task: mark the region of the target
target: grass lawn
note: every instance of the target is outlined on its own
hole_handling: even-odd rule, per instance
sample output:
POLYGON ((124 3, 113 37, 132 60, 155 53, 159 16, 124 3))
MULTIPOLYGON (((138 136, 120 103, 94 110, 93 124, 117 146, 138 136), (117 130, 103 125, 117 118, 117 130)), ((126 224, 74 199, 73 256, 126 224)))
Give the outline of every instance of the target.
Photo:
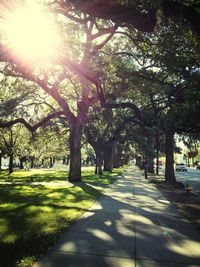
POLYGON ((14 184, 0 184, 0 267, 12 267, 16 266, 21 267, 30 266, 38 257, 46 252, 55 242, 62 232, 68 228, 72 224, 88 209, 101 194, 101 187, 112 183, 122 171, 122 169, 116 169, 111 173, 106 173, 102 176, 94 175, 94 169, 88 168, 83 168, 83 182, 88 182, 69 186, 69 184, 63 185, 48 184, 42 185, 34 185, 30 184, 31 181, 38 182, 43 181, 47 182, 58 181, 66 181, 67 176, 66 171, 60 170, 36 170, 26 171, 16 170, 13 174, 8 176, 5 171, 0 171, 0 181, 12 181, 14 184), (21 182, 25 184, 16 184, 16 182, 21 182))
MULTIPOLYGON (((19 170, 14 170, 13 174, 8 175, 8 170, 1 170, 0 173, 0 182, 22 183, 43 182, 64 181, 66 181, 68 176, 68 172, 69 171, 60 169, 61 170, 47 169, 35 169, 27 171, 17 169, 19 170)), ((115 179, 115 177, 121 173, 122 169, 114 169, 113 173, 105 172, 104 173, 104 174, 100 176, 98 175, 94 175, 94 167, 83 167, 82 170, 83 181, 88 183, 95 184, 99 182, 101 184, 108 184, 112 183, 115 179)))

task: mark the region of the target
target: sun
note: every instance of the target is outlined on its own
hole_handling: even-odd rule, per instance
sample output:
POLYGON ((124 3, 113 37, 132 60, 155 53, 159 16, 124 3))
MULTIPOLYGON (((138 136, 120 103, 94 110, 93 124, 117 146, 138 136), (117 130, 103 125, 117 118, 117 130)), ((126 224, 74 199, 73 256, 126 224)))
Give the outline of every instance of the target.
POLYGON ((51 13, 44 9, 44 6, 40 5, 35 1, 26 1, 16 2, 9 10, 4 9, 4 13, 3 20, 4 18, 3 29, 5 42, 8 47, 18 59, 30 63, 40 61, 46 61, 51 59, 55 56, 59 49, 60 37, 57 25, 55 23, 51 13))

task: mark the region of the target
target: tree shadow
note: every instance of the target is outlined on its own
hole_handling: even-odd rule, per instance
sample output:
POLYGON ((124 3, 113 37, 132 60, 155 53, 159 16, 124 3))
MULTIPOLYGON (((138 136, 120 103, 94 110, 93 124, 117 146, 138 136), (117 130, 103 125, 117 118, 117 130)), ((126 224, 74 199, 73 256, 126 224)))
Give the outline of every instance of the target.
MULTIPOLYGON (((133 188, 131 188, 129 183, 120 179, 115 184, 110 186, 107 191, 89 211, 84 214, 82 218, 63 235, 57 244, 41 262, 45 266, 51 265, 56 267, 64 266, 68 263, 73 262, 73 267, 80 266, 93 266, 95 259, 98 266, 116 266, 115 259, 122 264, 118 266, 124 266, 125 262, 131 266, 135 266, 136 263, 140 262, 141 266, 148 266, 148 262, 153 262, 155 266, 169 266, 170 264, 188 266, 192 264, 198 265, 200 260, 199 252, 200 244, 200 236, 186 220, 182 219, 173 206, 154 188, 145 181, 133 181, 133 188), (132 199, 129 193, 132 193, 132 199), (81 263, 84 259, 86 262, 81 263)), ((133 175, 125 175, 127 179, 132 179, 133 175)))
POLYGON ((87 185, 82 184, 81 186, 75 186, 63 188, 58 188, 42 186, 9 186, 10 185, 1 186, 0 191, 0 202, 5 205, 3 210, 1 210, 0 214, 2 226, 1 234, 0 251, 0 266, 10 266, 8 267, 17 266, 22 259, 31 258, 36 259, 54 244, 55 240, 87 210, 88 202, 94 201, 100 194, 97 190, 87 185))
MULTIPOLYGON (((23 257, 33 257, 37 258, 53 245, 60 235, 62 235, 58 242, 49 252, 47 256, 40 261, 44 266, 52 266, 56 267, 67 266, 85 266, 89 267, 96 266, 102 266, 111 267, 116 266, 116 259, 119 266, 129 265, 134 267, 136 262, 141 261, 141 267, 144 261, 150 261, 160 262, 163 267, 165 263, 186 264, 183 266, 188 266, 191 264, 199 264, 200 258, 195 254, 200 242, 199 235, 185 220, 180 219, 180 215, 176 211, 165 199, 160 193, 156 193, 155 188, 142 178, 138 180, 134 177, 141 177, 138 172, 125 174, 123 178, 118 179, 115 183, 105 188, 104 194, 97 193, 97 190, 92 186, 83 182, 73 185, 72 188, 76 188, 76 192, 70 192, 70 188, 59 188, 56 196, 54 188, 48 188, 48 192, 42 193, 43 186, 39 187, 34 197, 21 195, 21 198, 17 201, 22 205, 28 205, 17 209, 13 209, 7 214, 8 226, 8 231, 12 231, 13 218, 12 213, 17 214, 22 226, 25 230, 30 222, 30 214, 33 219, 37 214, 34 210, 30 213, 29 207, 32 205, 51 209, 55 212, 70 210, 76 210, 83 214, 79 221, 71 220, 64 216, 60 220, 68 221, 68 225, 63 226, 60 231, 55 233, 43 231, 39 237, 36 231, 26 237, 19 237, 15 244, 2 242, 0 245, 2 266, 6 266, 4 260, 8 255, 13 255, 8 266, 17 266, 17 261, 23 257), (79 201, 94 199, 98 196, 101 196, 97 202, 88 210, 82 207, 78 206, 79 201), (72 204, 68 206, 64 204, 64 199, 66 195, 72 199, 72 204), (38 242, 42 245, 38 252, 38 242), (187 248, 190 254, 186 252, 187 248)), ((1 196, 5 201, 8 196, 3 197, 4 195, 9 193, 9 197, 15 201, 16 195, 16 191, 8 193, 4 190, 1 196)))

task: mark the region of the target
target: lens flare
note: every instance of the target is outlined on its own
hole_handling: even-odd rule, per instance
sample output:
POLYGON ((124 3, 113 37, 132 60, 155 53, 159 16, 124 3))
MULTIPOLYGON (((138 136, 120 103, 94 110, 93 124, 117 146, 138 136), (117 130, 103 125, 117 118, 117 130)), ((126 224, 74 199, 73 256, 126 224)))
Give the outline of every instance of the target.
POLYGON ((60 39, 58 28, 54 20, 55 16, 52 15, 48 10, 44 8, 44 5, 39 4, 35 1, 20 1, 16 2, 12 2, 12 6, 0 6, 1 10, 1 19, 3 23, 0 30, 3 30, 3 36, 0 38, 3 39, 4 45, 8 47, 13 53, 17 58, 25 62, 30 63, 40 61, 45 61, 55 57, 56 54, 59 49, 60 39))

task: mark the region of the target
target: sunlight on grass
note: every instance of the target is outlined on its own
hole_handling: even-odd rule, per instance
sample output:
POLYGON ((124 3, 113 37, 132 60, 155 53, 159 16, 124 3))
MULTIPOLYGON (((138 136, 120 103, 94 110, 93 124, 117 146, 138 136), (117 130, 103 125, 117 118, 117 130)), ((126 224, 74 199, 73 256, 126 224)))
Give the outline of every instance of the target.
POLYGON ((73 223, 88 209, 100 194, 98 191, 91 187, 68 187, 63 188, 59 187, 54 187, 42 186, 38 187, 24 186, 13 186, 11 188, 7 185, 0 188, 1 203, 6 200, 6 202, 1 204, 0 217, 1 215, 0 226, 0 238, 1 242, 0 247, 0 266, 26 266, 26 255, 39 255, 44 248, 47 248, 52 245, 56 236, 73 223), (24 265, 16 263, 19 259, 23 259, 24 265), (8 254, 16 255, 12 257, 8 257, 8 254))
POLYGON ((14 209, 19 207, 19 203, 1 203, 0 206, 1 209, 2 207, 5 211, 14 210, 14 209))
MULTIPOLYGON (((8 175, 8 171, 2 170, 0 172, 0 182, 24 183, 37 182, 44 182, 63 181, 67 181, 68 174, 67 170, 41 169, 33 169, 28 171, 24 170, 22 170, 16 169, 12 174, 8 175)), ((83 167, 82 170, 82 174, 83 180, 84 182, 93 183, 109 184, 113 182, 118 175, 121 175, 123 168, 115 169, 114 169, 112 173, 108 172, 104 172, 104 174, 102 175, 95 175, 94 172, 95 168, 93 167, 83 167)))
POLYGON ((108 185, 112 183, 116 180, 118 176, 122 174, 123 170, 123 168, 117 168, 119 169, 114 169, 112 173, 110 172, 104 172, 103 175, 100 175, 94 174, 94 170, 89 171, 86 173, 83 172, 84 177, 83 178, 84 182, 92 184, 95 183, 95 184, 99 183, 101 184, 108 185))
POLYGON ((66 181, 67 180, 68 172, 65 170, 50 170, 52 169, 47 170, 39 169, 35 169, 27 171, 26 170, 22 170, 16 169, 18 170, 14 170, 14 171, 12 174, 8 175, 8 172, 4 170, 2 171, 0 171, 0 182, 44 182, 48 182, 56 180, 66 181))
MULTIPOLYGON (((122 169, 117 169, 112 173, 106 173, 102 176, 94 175, 94 168, 84 168, 82 171, 83 180, 85 183, 69 186, 32 185, 26 183, 23 185, 0 185, 0 266, 3 267, 7 266, 12 267, 29 267, 40 255, 45 253, 49 247, 53 245, 60 234, 64 231, 80 217, 96 200, 101 194, 102 187, 111 183, 121 174, 122 169)), ((38 181, 46 181, 61 180, 66 181, 66 170, 30 170, 32 171, 17 170, 12 175, 13 181, 29 182, 31 178, 38 181)), ((4 171, 0 173, 0 180, 5 181, 10 178, 4 171)))

